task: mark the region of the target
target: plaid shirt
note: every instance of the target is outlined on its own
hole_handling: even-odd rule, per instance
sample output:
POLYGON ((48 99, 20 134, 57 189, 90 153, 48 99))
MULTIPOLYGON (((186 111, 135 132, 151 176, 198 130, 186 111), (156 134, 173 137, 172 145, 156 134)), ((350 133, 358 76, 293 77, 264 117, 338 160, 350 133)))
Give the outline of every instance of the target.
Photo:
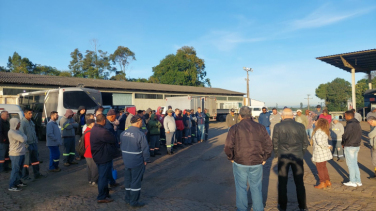
POLYGON ((312 161, 317 162, 323 162, 332 159, 332 154, 330 148, 329 150, 328 138, 327 134, 321 130, 319 129, 318 129, 313 136, 313 152, 312 161))

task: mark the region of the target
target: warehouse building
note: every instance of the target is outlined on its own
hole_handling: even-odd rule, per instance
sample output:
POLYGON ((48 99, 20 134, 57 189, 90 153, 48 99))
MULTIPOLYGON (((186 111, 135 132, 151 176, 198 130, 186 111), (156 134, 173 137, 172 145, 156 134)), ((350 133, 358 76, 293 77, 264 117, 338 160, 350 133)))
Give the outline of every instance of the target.
POLYGON ((17 94, 21 93, 59 88, 68 87, 77 87, 77 86, 99 90, 102 94, 103 105, 135 105, 139 109, 145 110, 149 107, 155 109, 159 106, 166 106, 165 98, 175 96, 184 96, 188 95, 197 96, 215 96, 221 102, 217 106, 223 106, 227 101, 230 103, 235 100, 242 104, 244 93, 237 92, 218 88, 198 87, 173 85, 149 83, 135 82, 117 81, 85 78, 65 77, 29 74, 0 72, 0 104, 17 104, 17 94))

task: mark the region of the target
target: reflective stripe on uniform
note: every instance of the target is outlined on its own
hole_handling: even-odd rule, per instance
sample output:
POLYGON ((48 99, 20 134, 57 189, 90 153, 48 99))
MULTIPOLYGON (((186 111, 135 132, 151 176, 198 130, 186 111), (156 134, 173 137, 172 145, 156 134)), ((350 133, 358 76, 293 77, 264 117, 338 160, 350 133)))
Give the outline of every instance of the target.
POLYGON ((75 155, 75 152, 70 152, 69 155, 75 155))
POLYGON ((63 153, 63 156, 69 156, 69 153, 63 153))
POLYGON ((146 127, 142 127, 142 129, 146 129, 146 127))
POLYGON ((38 162, 31 163, 31 165, 39 165, 40 164, 39 160, 38 162))
POLYGON ((10 158, 5 158, 5 161, 10 160, 10 158))
POLYGON ((5 160, 0 160, 0 163, 5 163, 5 160))
POLYGON ((138 189, 129 189, 132 191, 140 191, 142 189, 140 188, 138 189))
POLYGON ((52 161, 54 162, 59 162, 59 159, 55 160, 52 161))
POLYGON ((28 168, 30 166, 28 165, 24 165, 25 168, 28 168))
POLYGON ((67 128, 70 124, 69 123, 67 124, 62 128, 61 129, 62 131, 67 128))
POLYGON ((125 190, 131 190, 131 188, 125 188, 125 190))
POLYGON ((122 151, 123 153, 132 154, 141 154, 142 152, 143 151, 138 152, 134 152, 122 151))

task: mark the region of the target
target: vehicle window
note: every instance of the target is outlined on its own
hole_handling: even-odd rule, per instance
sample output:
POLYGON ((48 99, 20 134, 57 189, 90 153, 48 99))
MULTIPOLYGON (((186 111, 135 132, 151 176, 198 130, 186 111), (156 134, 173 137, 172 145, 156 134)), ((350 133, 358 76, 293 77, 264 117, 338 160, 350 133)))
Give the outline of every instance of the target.
POLYGON ((15 118, 21 119, 20 118, 20 117, 18 113, 9 113, 9 117, 10 119, 15 118))
POLYGON ((105 108, 102 113, 104 114, 102 115, 107 115, 107 114, 110 109, 111 108, 105 108))
POLYGON ((63 104, 64 108, 69 109, 78 109, 79 106, 85 106, 87 110, 88 109, 95 109, 97 106, 96 102, 94 102, 94 101, 89 95, 82 91, 65 91, 63 94, 63 104))
POLYGON ((254 111, 261 111, 261 108, 253 108, 254 111))

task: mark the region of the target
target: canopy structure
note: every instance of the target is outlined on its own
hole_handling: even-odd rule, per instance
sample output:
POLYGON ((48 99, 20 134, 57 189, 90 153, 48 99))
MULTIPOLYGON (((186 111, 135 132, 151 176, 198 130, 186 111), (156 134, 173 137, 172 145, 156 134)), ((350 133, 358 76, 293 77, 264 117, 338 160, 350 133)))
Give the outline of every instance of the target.
POLYGON ((369 89, 372 89, 371 76, 371 71, 376 70, 376 49, 371 49, 369 50, 359 51, 347 53, 338 54, 334 55, 319 57, 315 58, 317 59, 349 72, 351 72, 352 76, 352 104, 354 109, 356 109, 355 86, 355 72, 362 72, 368 74, 369 89))

